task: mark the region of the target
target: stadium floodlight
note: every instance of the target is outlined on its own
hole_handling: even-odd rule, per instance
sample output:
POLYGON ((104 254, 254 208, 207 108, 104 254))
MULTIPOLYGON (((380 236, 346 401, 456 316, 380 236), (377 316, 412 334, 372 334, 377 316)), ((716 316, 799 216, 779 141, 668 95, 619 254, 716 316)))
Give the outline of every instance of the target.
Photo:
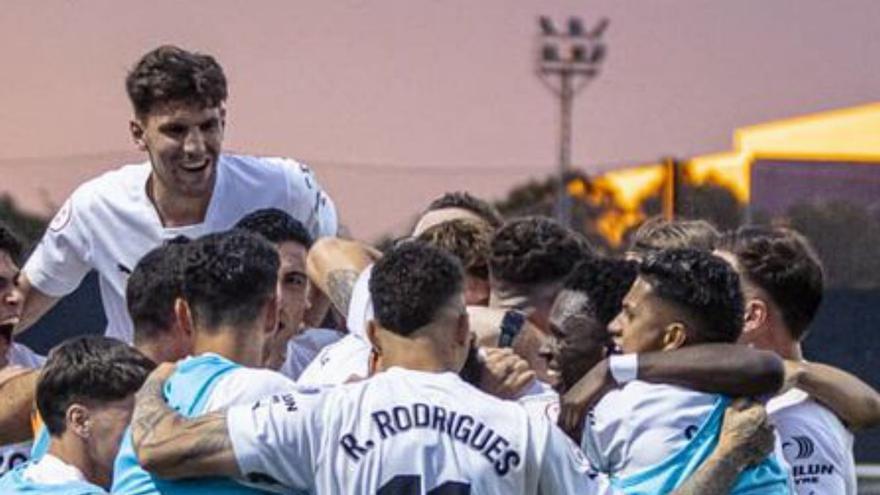
POLYGON ((609 19, 603 18, 589 31, 585 30, 583 22, 579 17, 572 16, 568 19, 566 32, 557 32, 553 20, 546 16, 540 16, 536 72, 541 81, 558 97, 560 104, 559 173, 557 194, 556 217, 563 224, 569 227, 571 215, 571 202, 565 186, 566 180, 570 174, 571 162, 571 126, 572 104, 574 97, 587 83, 599 74, 599 65, 604 59, 608 50, 601 38, 609 24, 609 19))

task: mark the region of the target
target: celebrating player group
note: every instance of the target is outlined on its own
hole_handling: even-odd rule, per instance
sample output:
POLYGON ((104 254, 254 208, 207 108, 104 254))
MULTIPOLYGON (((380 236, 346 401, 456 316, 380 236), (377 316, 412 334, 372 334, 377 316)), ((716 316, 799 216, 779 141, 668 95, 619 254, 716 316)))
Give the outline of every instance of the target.
POLYGON ((145 54, 131 69, 124 82, 132 106, 131 137, 148 160, 105 173, 79 186, 54 216, 37 247, 26 257, 16 233, 0 224, 0 494, 185 494, 280 493, 400 495, 525 494, 856 494, 852 431, 880 424, 880 395, 857 377, 830 366, 805 361, 800 346, 823 299, 823 267, 808 239, 787 227, 756 226, 721 233, 706 221, 649 219, 636 232, 624 257, 600 254, 581 235, 545 217, 503 218, 492 205, 464 191, 450 192, 430 201, 408 236, 379 251, 366 243, 338 236, 337 209, 307 165, 286 158, 223 154, 227 91, 225 72, 212 56, 164 45, 145 54), (63 340, 43 358, 15 340, 95 270, 107 323, 105 334, 63 340))

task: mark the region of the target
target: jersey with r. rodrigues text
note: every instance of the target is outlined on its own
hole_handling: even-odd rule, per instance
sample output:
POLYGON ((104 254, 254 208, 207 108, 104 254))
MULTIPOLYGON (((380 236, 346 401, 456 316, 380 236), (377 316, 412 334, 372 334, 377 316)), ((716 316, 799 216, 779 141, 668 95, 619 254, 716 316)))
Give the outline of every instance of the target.
POLYGON ((228 429, 240 470, 247 479, 286 486, 318 494, 496 494, 597 494, 610 493, 606 480, 595 475, 578 449, 559 429, 542 418, 531 418, 522 406, 486 395, 463 381, 455 373, 431 373, 393 368, 364 381, 327 388, 304 388, 266 400, 257 405, 232 407, 227 414, 228 429))

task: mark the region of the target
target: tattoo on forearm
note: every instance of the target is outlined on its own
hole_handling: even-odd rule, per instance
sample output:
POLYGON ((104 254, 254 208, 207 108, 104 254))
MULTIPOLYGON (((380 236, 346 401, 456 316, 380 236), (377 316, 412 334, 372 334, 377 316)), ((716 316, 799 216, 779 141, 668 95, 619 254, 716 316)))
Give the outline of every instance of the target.
POLYGON ((336 309, 342 313, 347 314, 354 286, 359 275, 358 271, 346 269, 330 271, 326 276, 326 280, 328 291, 328 297, 336 309))
POLYGON ((694 473, 684 484, 674 491, 671 495, 705 495, 725 493, 729 492, 738 476, 740 471, 740 466, 735 460, 728 458, 720 458, 713 462, 710 457, 703 466, 694 473))
POLYGON ((174 411, 170 409, 164 399, 162 381, 150 376, 136 395, 136 406, 133 412, 131 423, 132 427, 133 445, 136 450, 153 440, 158 425, 168 417, 174 415, 174 411))

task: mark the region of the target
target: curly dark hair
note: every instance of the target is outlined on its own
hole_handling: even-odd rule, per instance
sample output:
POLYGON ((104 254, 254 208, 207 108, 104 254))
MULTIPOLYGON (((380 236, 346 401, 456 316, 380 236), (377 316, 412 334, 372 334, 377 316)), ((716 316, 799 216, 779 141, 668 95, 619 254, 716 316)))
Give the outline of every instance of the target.
POLYGON ((149 373, 155 366, 153 362, 134 348, 120 341, 102 336, 86 336, 70 339, 60 344, 51 351, 39 375, 36 390, 36 406, 51 436, 57 437, 64 433, 66 426, 66 411, 74 403, 110 402, 125 399, 135 393, 141 386, 149 373))
POLYGON ((801 340, 806 337, 807 331, 822 302, 824 286, 824 271, 821 261, 808 239, 794 229, 777 227, 747 226, 726 234, 721 241, 719 248, 732 254, 736 257, 742 275, 746 281, 753 283, 768 293, 780 311, 787 328, 793 338, 801 340))
POLYGON ((457 191, 446 193, 431 202, 425 212, 448 208, 460 208, 471 212, 484 220, 493 228, 499 228, 503 223, 503 218, 498 210, 491 204, 465 191, 457 191))
POLYGON ((642 223, 633 235, 630 241, 629 251, 643 256, 650 252, 666 249, 681 248, 691 248, 703 250, 709 252, 713 251, 720 237, 718 230, 710 222, 703 220, 686 220, 682 219, 668 220, 660 216, 655 216, 642 223))
POLYGON ((148 114, 156 105, 171 102, 183 102, 209 108, 221 105, 227 99, 227 82, 222 68, 212 56, 188 51, 172 45, 163 45, 145 54, 129 73, 126 79, 126 89, 136 115, 142 117, 148 114))
POLYGON ((383 328, 398 334, 406 336, 430 323, 435 317, 438 310, 448 304, 453 296, 461 293, 463 285, 463 273, 460 263, 451 255, 440 249, 417 240, 412 240, 401 244, 388 252, 375 264, 370 276, 369 287, 376 319, 383 328))
POLYGON ((18 235, 7 225, 4 222, 0 221, 0 251, 6 252, 12 260, 18 263, 20 260, 24 247, 22 242, 18 235))
POLYGON ((264 208, 252 212, 243 217, 236 223, 235 228, 245 230, 262 236, 271 243, 277 243, 293 241, 309 249, 313 243, 313 239, 303 224, 286 212, 277 208, 264 208))
POLYGON ((438 224, 424 231, 416 238, 444 250, 457 258, 461 263, 466 273, 471 276, 483 279, 488 279, 488 258, 490 250, 490 240, 492 233, 489 227, 485 223, 461 219, 457 219, 438 224))
POLYGON ((136 343, 152 340, 170 328, 174 318, 174 304, 176 299, 182 296, 183 275, 182 271, 185 252, 189 242, 185 237, 179 237, 150 251, 139 260, 128 279, 126 290, 127 307, 134 326, 134 339, 136 343))
POLYGON ((489 262, 490 272, 493 278, 499 281, 516 284, 531 285, 559 280, 568 275, 577 264, 592 254, 585 240, 550 218, 542 217, 524 217, 509 221, 496 232, 491 241, 489 262))
POLYGON ((279 264, 279 257, 275 248, 260 236, 243 230, 233 230, 225 232, 209 234, 192 242, 187 249, 183 269, 183 296, 192 308, 194 320, 209 329, 224 325, 237 326, 251 324, 268 300, 275 294, 279 264))
POLYGON ((732 343, 738 339, 742 331, 744 314, 744 301, 739 279, 733 268, 724 260, 705 251, 689 248, 656 251, 649 253, 639 266, 639 275, 652 285, 654 294, 663 299, 683 307, 699 321, 698 328, 693 328, 697 342, 717 342, 732 343))
POLYGON ((578 265, 565 281, 563 289, 579 292, 586 295, 596 316, 604 325, 608 325, 622 309, 622 301, 637 277, 638 271, 638 264, 633 261, 611 258, 603 258, 597 257, 588 259, 578 265))

